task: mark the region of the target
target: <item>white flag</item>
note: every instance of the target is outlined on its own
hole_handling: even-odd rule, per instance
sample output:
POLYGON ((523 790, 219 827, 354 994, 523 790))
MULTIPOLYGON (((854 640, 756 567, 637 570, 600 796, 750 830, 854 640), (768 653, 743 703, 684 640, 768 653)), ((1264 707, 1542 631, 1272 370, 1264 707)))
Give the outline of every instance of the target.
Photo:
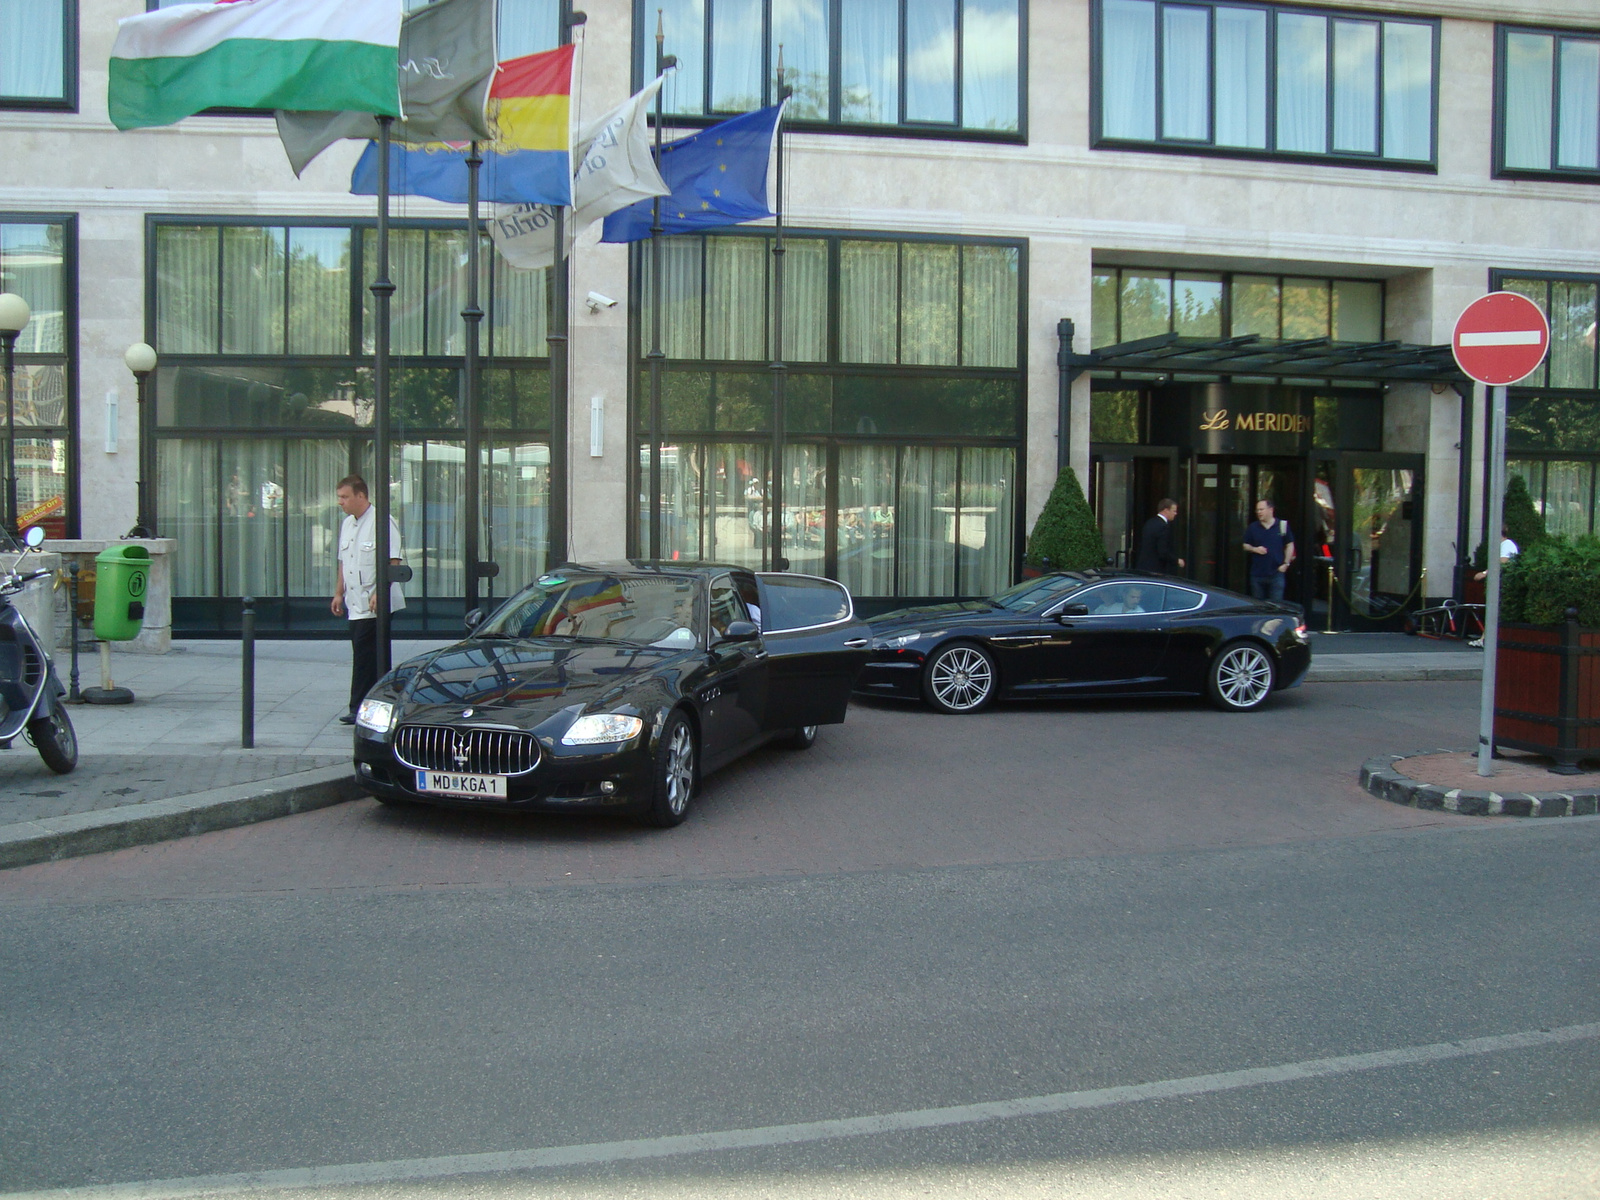
MULTIPOLYGON (((580 162, 574 174, 574 208, 566 230, 568 255, 579 234, 600 219, 641 199, 670 194, 651 153, 651 134, 646 116, 647 108, 665 79, 663 75, 616 108, 579 132, 580 162)), ((490 227, 496 248, 511 266, 528 269, 548 267, 554 263, 553 210, 545 204, 497 205, 490 227)))

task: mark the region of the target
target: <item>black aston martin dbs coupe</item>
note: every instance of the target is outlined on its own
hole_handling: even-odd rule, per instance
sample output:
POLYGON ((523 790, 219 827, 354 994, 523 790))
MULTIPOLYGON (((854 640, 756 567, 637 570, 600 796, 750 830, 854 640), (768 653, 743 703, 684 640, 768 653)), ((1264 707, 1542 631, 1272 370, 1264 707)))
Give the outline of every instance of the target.
POLYGON ((780 739, 797 750, 811 745, 819 725, 843 722, 854 679, 867 658, 870 634, 842 584, 802 574, 756 574, 733 566, 628 562, 567 566, 551 571, 480 621, 471 613, 467 640, 403 663, 377 683, 359 708, 355 742, 356 779, 381 801, 517 810, 630 812, 661 828, 681 823, 703 776, 764 742, 780 739))
POLYGON ((872 654, 856 685, 859 693, 922 700, 945 713, 973 713, 1000 698, 1204 694, 1225 711, 1247 711, 1261 706, 1274 691, 1298 686, 1310 665, 1310 644, 1298 609, 1175 578, 1125 572, 1053 573, 1024 581, 986 600, 903 609, 872 619, 872 654))

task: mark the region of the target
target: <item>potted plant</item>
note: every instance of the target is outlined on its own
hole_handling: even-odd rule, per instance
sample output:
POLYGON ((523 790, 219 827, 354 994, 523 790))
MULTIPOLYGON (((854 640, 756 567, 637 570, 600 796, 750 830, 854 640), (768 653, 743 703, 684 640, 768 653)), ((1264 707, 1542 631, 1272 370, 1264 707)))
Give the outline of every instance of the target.
POLYGON ((1586 758, 1600 758, 1600 539, 1589 536, 1572 541, 1547 537, 1534 541, 1506 566, 1502 580, 1495 691, 1495 742, 1506 746, 1546 754, 1556 759, 1559 774, 1577 773, 1577 763, 1586 758))
POLYGON ((1069 466, 1062 469, 1028 539, 1023 571, 1024 577, 1035 577, 1049 570, 1086 570, 1104 566, 1107 560, 1104 538, 1092 512, 1074 470, 1069 466))
MULTIPOLYGON (((1513 474, 1508 481, 1503 503, 1502 522, 1508 535, 1522 551, 1548 538, 1544 518, 1534 503, 1524 478, 1513 474)), ((1481 604, 1485 602, 1485 583, 1476 576, 1487 568, 1488 542, 1481 542, 1477 548, 1465 577, 1464 602, 1481 604)), ((1500 539, 1496 537, 1494 545, 1499 546, 1500 539)))

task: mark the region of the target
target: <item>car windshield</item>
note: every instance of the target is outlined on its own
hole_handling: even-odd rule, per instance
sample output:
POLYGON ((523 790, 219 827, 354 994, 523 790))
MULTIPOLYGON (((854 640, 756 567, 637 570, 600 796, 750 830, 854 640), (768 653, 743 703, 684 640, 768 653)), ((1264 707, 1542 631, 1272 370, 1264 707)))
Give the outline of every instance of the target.
POLYGON ((559 572, 543 577, 475 631, 475 636, 524 638, 549 637, 597 639, 669 649, 696 649, 702 646, 695 604, 696 588, 692 579, 660 576, 566 575, 559 572))
POLYGON ((1032 611, 1044 607, 1082 586, 1087 582, 1081 575, 1063 574, 1025 580, 989 598, 989 603, 997 607, 1018 612, 1032 611))

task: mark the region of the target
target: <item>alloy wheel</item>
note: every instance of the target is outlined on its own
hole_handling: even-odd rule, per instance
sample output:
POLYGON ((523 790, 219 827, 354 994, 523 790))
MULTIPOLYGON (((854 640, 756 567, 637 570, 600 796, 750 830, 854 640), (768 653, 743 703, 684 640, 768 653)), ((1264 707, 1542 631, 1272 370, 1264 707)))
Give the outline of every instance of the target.
POLYGON ((936 657, 930 669, 929 683, 934 696, 951 711, 964 712, 978 708, 988 699, 994 685, 993 668, 986 656, 972 647, 956 646, 945 651, 936 657))
POLYGON ((1271 690, 1273 675, 1272 663, 1264 651, 1254 646, 1237 646, 1225 652, 1216 669, 1216 687, 1222 698, 1231 708, 1244 709, 1256 707, 1264 701, 1271 690))
POLYGON ((693 786, 693 760, 694 754, 693 737, 686 723, 679 721, 671 736, 665 767, 665 779, 668 809, 675 816, 682 816, 689 803, 693 786))

